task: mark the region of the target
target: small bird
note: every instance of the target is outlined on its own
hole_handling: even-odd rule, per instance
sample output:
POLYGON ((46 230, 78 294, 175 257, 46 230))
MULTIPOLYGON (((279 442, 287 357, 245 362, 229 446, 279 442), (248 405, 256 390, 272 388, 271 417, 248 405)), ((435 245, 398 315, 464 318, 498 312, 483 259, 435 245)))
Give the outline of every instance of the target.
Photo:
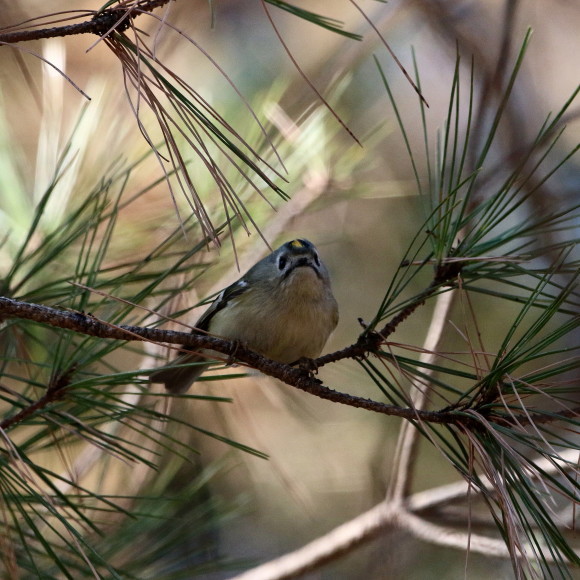
MULTIPOLYGON (((240 279, 222 291, 198 321, 195 327, 212 335, 239 342, 245 346, 275 361, 292 364, 303 358, 316 358, 322 350, 329 336, 338 323, 338 306, 332 291, 328 271, 322 262, 314 245, 306 239, 296 239, 286 243, 257 263, 240 279)), ((184 393, 209 365, 208 358, 212 355, 212 350, 204 350, 200 353, 186 352, 179 355, 169 364, 154 371, 148 380, 154 383, 164 383, 167 390, 175 394, 184 393), (195 362, 201 364, 178 368, 174 366, 195 362)))

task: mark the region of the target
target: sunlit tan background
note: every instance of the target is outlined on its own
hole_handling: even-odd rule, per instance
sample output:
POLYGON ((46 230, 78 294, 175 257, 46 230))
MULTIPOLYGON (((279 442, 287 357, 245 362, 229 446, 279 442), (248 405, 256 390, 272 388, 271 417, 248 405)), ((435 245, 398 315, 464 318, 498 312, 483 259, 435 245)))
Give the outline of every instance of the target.
MULTIPOLYGON (((270 7, 269 11, 299 68, 334 107, 361 143, 360 148, 320 103, 289 58, 258 1, 213 1, 214 23, 206 1, 180 0, 164 14, 222 67, 226 80, 202 51, 162 29, 157 40, 159 54, 235 126, 260 146, 260 136, 245 106, 229 85, 228 78, 255 108, 259 119, 272 119, 289 130, 296 124, 295 160, 289 160, 288 189, 294 198, 286 204, 267 192, 278 212, 257 201, 253 205, 257 222, 272 247, 298 236, 314 241, 329 267, 340 308, 340 324, 326 347, 329 352, 352 343, 361 331, 357 318, 372 319, 394 270, 424 216, 424 203, 418 198, 409 161, 373 57, 379 58, 394 90, 414 148, 420 152, 423 138, 416 95, 356 6, 347 0, 295 2, 303 7, 343 21, 345 29, 364 35, 363 42, 346 39, 270 7)), ((251 457, 204 436, 192 441, 203 467, 221 460, 223 471, 210 486, 214 495, 242 503, 246 509, 220 534, 220 553, 229 557, 263 561, 300 546, 379 502, 387 486, 399 420, 318 400, 264 377, 227 381, 205 381, 195 387, 197 392, 232 397, 233 405, 194 401, 180 406, 176 414, 269 454, 270 461, 251 457)), ((387 4, 361 0, 357 4, 381 32, 408 71, 412 72, 411 48, 415 51, 424 94, 430 105, 427 122, 433 134, 444 122, 458 43, 466 67, 472 54, 478 67, 494 67, 506 18, 505 1, 392 1, 387 4)), ((43 190, 55 158, 88 100, 55 73, 42 73, 40 62, 30 54, 2 51, 0 86, 6 116, 1 122, 2 138, 16 150, 23 167, 30 167, 25 195, 43 190), (52 136, 49 143, 40 143, 40 134, 52 136), (26 63, 29 79, 18 60, 26 63)), ((549 111, 560 107, 579 83, 580 5, 574 1, 519 1, 510 39, 516 52, 528 27, 533 27, 533 37, 515 93, 518 134, 504 134, 505 139, 526 141, 535 133, 549 111)), ((53 62, 90 96, 87 146, 80 161, 78 183, 89 182, 114 159, 133 161, 147 150, 127 103, 118 64, 102 45, 92 46, 97 38, 81 36, 25 46, 53 62)), ((311 578, 455 579, 464 577, 465 554, 429 545, 393 531, 323 569, 311 578)), ((176 225, 178 217, 163 182, 121 219, 127 234, 115 258, 146 251, 176 225)), ((183 296, 184 303, 192 303, 239 277, 228 240, 220 252, 213 250, 205 257, 217 266, 199 281, 195 296, 183 296)), ((375 398, 381 396, 355 362, 323 368, 320 376, 330 388, 375 398)), ((96 9, 100 2, 40 1, 0 2, 3 25, 47 12, 76 8, 96 9)), ((421 448, 414 486, 418 490, 457 480, 450 466, 426 445, 421 448)), ((468 578, 511 578, 510 563, 471 555, 468 578)), ((254 230, 250 238, 240 230, 236 239, 243 268, 269 252, 254 230)), ((396 341, 420 345, 427 327, 428 307, 408 321, 396 334, 396 341)), ((127 194, 161 177, 153 157, 148 167, 131 177, 127 194)), ((212 207, 212 184, 199 184, 202 195, 212 207)), ((158 22, 145 18, 138 23, 156 35, 158 22)))

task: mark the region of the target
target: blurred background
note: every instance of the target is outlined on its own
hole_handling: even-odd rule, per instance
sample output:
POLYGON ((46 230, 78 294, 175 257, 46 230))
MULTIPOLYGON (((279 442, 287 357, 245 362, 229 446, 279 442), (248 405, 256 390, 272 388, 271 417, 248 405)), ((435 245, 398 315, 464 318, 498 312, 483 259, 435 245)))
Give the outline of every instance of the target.
MULTIPOLYGON (((340 324, 324 350, 329 353, 354 342, 362 329, 357 319, 371 320, 405 251, 425 216, 425 203, 417 193, 413 171, 374 59, 380 62, 392 88, 413 149, 422 152, 423 134, 417 95, 361 12, 375 25, 412 77, 414 50, 423 94, 429 104, 426 123, 434 136, 445 121, 457 50, 466 75, 474 57, 476 100, 481 97, 507 39, 513 60, 529 26, 533 35, 493 157, 498 159, 532 140, 549 112, 559 109, 579 84, 580 4, 564 0, 478 1, 313 1, 292 3, 342 22, 344 29, 362 36, 360 41, 341 36, 259 2, 189 0, 175 2, 159 15, 194 41, 189 43, 153 18, 143 17, 137 24, 152 35, 158 56, 197 91, 284 175, 288 202, 265 188, 263 199, 244 183, 239 190, 265 240, 260 238, 253 224, 234 233, 236 259, 231 237, 225 236, 220 249, 212 245, 192 258, 192 271, 170 280, 171 287, 188 286, 166 309, 167 314, 189 307, 236 279, 252 263, 286 240, 301 236, 315 242, 330 270, 340 309, 340 324), (230 80, 277 138, 286 173, 267 146, 254 120, 230 80), (302 77, 306 76, 361 143, 356 143, 302 77)), ((135 575, 140 578, 169 577, 186 562, 203 578, 226 578, 249 563, 265 561, 299 547, 376 504, 385 496, 400 420, 318 400, 263 376, 214 381, 209 377, 195 386, 196 394, 232 398, 232 404, 198 400, 181 401, 170 409, 176 417, 264 452, 270 459, 253 456, 203 434, 179 433, 195 450, 187 463, 171 461, 157 473, 144 474, 110 463, 106 481, 92 473, 86 480, 122 494, 144 482, 153 489, 181 491, 208 469, 212 472, 167 525, 181 530, 166 567, 153 564, 135 575), (229 516, 200 533, 198 511, 211 502, 213 513, 222 510, 229 516), (210 570, 215 561, 224 561, 231 570, 210 570)), ((15 246, 26 231, 30 210, 54 175, 61 154, 76 126, 61 194, 51 211, 55 221, 75 198, 79 199, 108 167, 134 164, 149 151, 127 101, 118 60, 95 37, 77 36, 23 45, 22 53, 4 46, 0 71, 0 133, 2 161, 0 230, 8 232, 15 246), (91 97, 89 101, 30 52, 51 61, 91 97)), ((423 543, 400 531, 392 531, 308 577, 323 578, 512 578, 510 562, 471 554, 465 576, 465 553, 423 543)), ((129 174, 123 196, 148 191, 119 212, 115 242, 106 260, 112 265, 149 253, 189 215, 188 203, 181 195, 172 200, 157 161, 151 156, 129 174)), ((376 399, 380 394, 362 369, 352 361, 322 368, 321 379, 333 389, 376 399)), ((413 492, 458 480, 453 468, 426 443, 420 447, 413 492)), ((50 12, 72 9, 71 1, 25 1, 0 2, 2 27, 50 12)), ((579 169, 570 162, 544 189, 531 213, 579 192, 579 169)), ((225 212, 213 183, 201 170, 195 188, 217 224, 225 212)), ((428 310, 408 320, 395 337, 398 342, 422 345, 428 310)), ((158 365, 158 361, 137 354, 112 360, 124 370, 158 365)), ((576 118, 559 147, 574 146, 579 134, 576 118)), ((199 230, 176 243, 184 251, 201 239, 199 230)), ((143 108, 141 118, 156 138, 153 117, 143 108)), ((135 549, 155 545, 155 537, 137 538, 135 549)), ((67 277, 67 262, 55 262, 54 275, 67 277)), ((80 0, 73 9, 93 10, 100 3, 80 0)), ((184 321, 193 324, 199 311, 192 311, 184 321)), ((425 158, 419 155, 419 172, 425 169, 425 158)))

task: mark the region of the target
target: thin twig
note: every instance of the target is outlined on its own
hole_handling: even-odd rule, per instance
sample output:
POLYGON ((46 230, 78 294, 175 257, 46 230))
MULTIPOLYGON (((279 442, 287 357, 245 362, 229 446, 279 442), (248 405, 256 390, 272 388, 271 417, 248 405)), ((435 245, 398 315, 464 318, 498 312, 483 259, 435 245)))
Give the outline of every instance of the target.
MULTIPOLYGON (((393 477, 387 496, 388 500, 400 504, 409 493, 412 482, 413 467, 419 439, 419 431, 410 422, 406 422, 401 425, 392 469, 393 477)), ((438 295, 428 331, 419 360, 426 368, 425 376, 431 376, 434 371, 427 365, 433 365, 437 357, 437 347, 441 338, 453 300, 455 292, 446 292, 438 295)), ((419 412, 425 408, 427 401, 427 391, 415 385, 411 395, 412 406, 419 412)))

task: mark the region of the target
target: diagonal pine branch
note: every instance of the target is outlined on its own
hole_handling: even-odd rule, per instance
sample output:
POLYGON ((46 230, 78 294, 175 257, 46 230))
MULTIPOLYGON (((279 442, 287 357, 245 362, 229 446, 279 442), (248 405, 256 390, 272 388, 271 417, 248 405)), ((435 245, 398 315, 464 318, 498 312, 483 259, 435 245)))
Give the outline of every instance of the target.
MULTIPOLYGON (((473 430, 481 429, 481 425, 475 415, 459 410, 429 411, 388 404, 334 390, 325 386, 308 370, 273 361, 241 345, 220 338, 199 333, 189 333, 126 325, 114 325, 101 320, 92 315, 74 311, 61 310, 50 307, 24 302, 5 297, 0 297, 0 319, 17 318, 31 320, 54 327, 66 329, 98 338, 128 341, 142 341, 182 345, 194 349, 210 349, 231 357, 234 353, 237 361, 256 369, 285 383, 315 396, 334 402, 366 410, 407 419, 413 421, 424 421, 430 423, 460 425, 473 430)), ((513 414, 511 418, 501 417, 502 424, 513 422, 519 425, 524 425, 530 423, 530 416, 526 414, 513 414)), ((580 412, 579 407, 550 415, 553 422, 568 415, 580 412)), ((52 396, 60 397, 62 388, 68 386, 68 381, 64 380, 58 383, 58 388, 51 388, 52 396)), ((373 351, 361 351, 359 346, 356 357, 365 356, 373 351)), ((75 371, 67 368, 60 376, 69 377, 75 371)), ((50 403, 51 399, 47 393, 46 404, 50 403)), ((317 360, 312 362, 316 369, 317 360)))
MULTIPOLYGON (((54 327, 66 329, 98 338, 131 341, 161 342, 186 346, 193 349, 208 348, 229 356, 234 352, 236 360, 308 393, 328 400, 380 413, 402 417, 412 420, 418 418, 439 423, 455 423, 463 420, 472 421, 465 414, 456 412, 444 414, 436 412, 421 412, 418 417, 414 409, 409 409, 339 392, 326 387, 308 371, 271 360, 230 341, 200 333, 196 334, 127 325, 113 325, 100 320, 92 315, 74 311, 67 311, 19 301, 10 298, 0 297, 0 318, 18 318, 31 320, 54 327)), ((61 396, 60 391, 64 383, 59 388, 52 390, 53 396, 61 396)), ((51 400, 49 395, 46 404, 51 400)))

